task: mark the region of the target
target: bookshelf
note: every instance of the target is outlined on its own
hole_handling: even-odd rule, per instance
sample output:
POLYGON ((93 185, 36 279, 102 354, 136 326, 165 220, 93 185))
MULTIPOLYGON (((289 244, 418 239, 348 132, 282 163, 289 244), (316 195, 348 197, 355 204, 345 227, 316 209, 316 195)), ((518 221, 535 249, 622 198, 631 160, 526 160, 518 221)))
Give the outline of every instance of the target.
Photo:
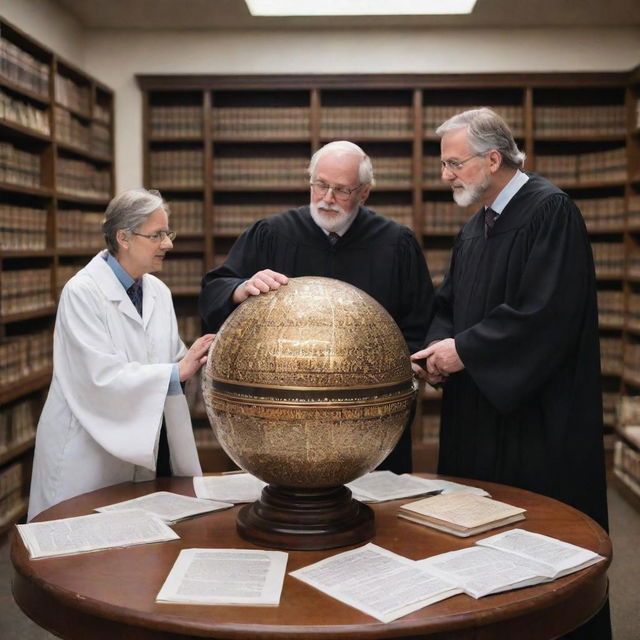
POLYGON ((57 302, 62 285, 103 246, 100 224, 106 204, 113 195, 113 95, 111 90, 65 61, 0 17, 0 534, 25 515, 30 481, 32 456, 36 424, 45 399, 52 372, 52 336, 57 302))
MULTIPOLYGON (((180 233, 174 262, 183 261, 185 270, 200 260, 205 271, 220 263, 240 232, 258 218, 309 202, 304 171, 311 153, 329 140, 345 138, 360 144, 372 158, 377 182, 367 203, 372 209, 412 228, 423 247, 435 285, 439 284, 447 267, 453 239, 473 211, 454 206, 449 189, 440 180, 439 141, 433 129, 459 110, 485 105, 493 106, 510 124, 520 147, 527 153, 526 169, 542 173, 568 192, 583 211, 596 259, 602 347, 605 437, 609 451, 613 446, 616 408, 623 393, 636 393, 640 385, 640 370, 633 376, 627 363, 636 344, 640 356, 640 132, 637 113, 640 96, 640 75, 633 73, 399 75, 182 76, 142 75, 136 77, 144 97, 144 146, 145 186, 159 188, 172 205, 172 224, 180 233), (636 309, 635 333, 629 307, 636 309)), ((436 389, 423 388, 414 428, 414 461, 416 470, 434 470, 437 456, 440 394, 436 389)), ((197 334, 196 288, 180 286, 176 309, 197 334)), ((201 421, 198 436, 208 449, 216 448, 202 410, 195 410, 201 421)))

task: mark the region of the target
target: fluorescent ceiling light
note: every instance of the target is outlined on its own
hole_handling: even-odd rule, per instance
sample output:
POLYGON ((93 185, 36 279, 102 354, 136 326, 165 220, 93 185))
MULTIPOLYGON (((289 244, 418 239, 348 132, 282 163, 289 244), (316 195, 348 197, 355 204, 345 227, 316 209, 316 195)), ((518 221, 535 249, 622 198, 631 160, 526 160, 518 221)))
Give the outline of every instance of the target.
POLYGON ((468 14, 473 10, 476 0, 245 0, 251 14, 255 16, 347 16, 370 15, 431 15, 454 14, 468 14))

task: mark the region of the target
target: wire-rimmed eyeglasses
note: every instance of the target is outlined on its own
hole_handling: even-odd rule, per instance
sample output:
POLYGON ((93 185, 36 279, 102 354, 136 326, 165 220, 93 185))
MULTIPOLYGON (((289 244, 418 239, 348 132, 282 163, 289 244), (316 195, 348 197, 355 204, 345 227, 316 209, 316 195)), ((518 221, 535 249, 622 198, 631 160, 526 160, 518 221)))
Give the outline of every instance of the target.
POLYGON ((352 188, 347 187, 330 185, 322 181, 312 181, 310 184, 314 192, 317 197, 324 197, 331 189, 336 200, 345 201, 349 199, 352 193, 359 189, 364 185, 360 184, 352 188))
POLYGON ((159 243, 163 242, 166 237, 171 241, 175 240, 176 236, 177 236, 176 232, 169 230, 163 230, 156 232, 152 234, 144 234, 137 232, 131 230, 130 233, 137 236, 144 237, 150 240, 155 243, 159 243))
POLYGON ((466 158, 461 160, 457 160, 453 159, 441 161, 441 171, 448 169, 451 171, 457 171, 461 169, 467 162, 476 157, 483 155, 484 154, 473 154, 466 158))

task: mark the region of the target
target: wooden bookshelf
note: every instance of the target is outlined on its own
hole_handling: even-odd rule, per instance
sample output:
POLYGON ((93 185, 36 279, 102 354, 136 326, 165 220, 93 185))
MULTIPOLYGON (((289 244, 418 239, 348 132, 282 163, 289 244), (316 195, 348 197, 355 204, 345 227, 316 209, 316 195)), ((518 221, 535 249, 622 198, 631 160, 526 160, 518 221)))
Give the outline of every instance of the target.
MULTIPOLYGON (((633 386, 625 377, 625 346, 632 336, 640 339, 640 312, 640 113, 640 74, 624 73, 424 75, 137 76, 143 96, 145 186, 159 188, 173 206, 172 225, 182 233, 175 249, 186 262, 196 257, 207 270, 220 263, 241 231, 259 218, 308 202, 305 168, 311 153, 332 139, 349 139, 361 145, 373 160, 377 184, 367 202, 371 208, 412 228, 425 252, 434 283, 439 284, 446 270, 454 237, 473 211, 454 206, 449 189, 440 180, 440 150, 435 128, 453 113, 476 106, 491 105, 510 123, 520 147, 527 153, 526 169, 541 172, 567 190, 582 208, 596 256, 603 348, 606 442, 611 441, 617 402, 633 386), (627 309, 632 292, 638 295, 635 321, 627 309), (634 256, 637 275, 629 278, 634 256), (188 242, 183 244, 183 230, 188 233, 188 242)), ((430 471, 435 468, 440 394, 423 391, 413 431, 416 471, 430 471)), ((196 295, 184 290, 178 302, 178 313, 197 318, 196 295)))
POLYGON ((51 377, 52 365, 52 334, 59 292, 64 282, 103 246, 99 222, 106 204, 113 194, 114 172, 113 149, 113 94, 111 90, 0 17, 0 225, 0 431, 0 531, 5 530, 26 513, 35 430, 51 377), (69 252, 78 259, 67 258, 69 252))

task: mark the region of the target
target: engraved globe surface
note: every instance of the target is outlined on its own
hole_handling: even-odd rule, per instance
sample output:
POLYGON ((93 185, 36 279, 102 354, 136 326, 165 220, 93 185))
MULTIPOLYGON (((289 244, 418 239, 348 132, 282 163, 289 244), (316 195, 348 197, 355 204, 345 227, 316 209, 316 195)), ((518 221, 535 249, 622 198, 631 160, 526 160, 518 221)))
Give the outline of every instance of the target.
POLYGON ((334 487, 354 480, 377 466, 395 446, 408 419, 416 388, 413 379, 408 350, 399 328, 384 308, 368 294, 345 282, 321 277, 290 278, 287 286, 248 299, 231 314, 221 328, 211 349, 203 376, 203 394, 210 422, 220 444, 236 464, 269 484, 297 488, 334 487))

